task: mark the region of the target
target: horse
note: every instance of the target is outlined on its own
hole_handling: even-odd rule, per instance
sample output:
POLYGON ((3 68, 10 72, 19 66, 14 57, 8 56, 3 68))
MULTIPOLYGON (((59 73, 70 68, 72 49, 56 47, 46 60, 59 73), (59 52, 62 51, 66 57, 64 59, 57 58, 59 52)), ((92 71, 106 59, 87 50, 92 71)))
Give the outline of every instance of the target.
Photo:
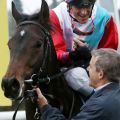
MULTIPOLYGON (((52 30, 52 26, 49 19, 49 8, 45 0, 42 0, 41 10, 37 13, 30 15, 23 14, 17 11, 15 4, 12 1, 12 14, 16 22, 16 31, 13 36, 8 42, 8 45, 10 53, 10 59, 8 67, 6 72, 2 80, 2 88, 6 97, 12 99, 12 100, 19 99, 23 96, 25 95, 25 91, 27 90, 31 90, 33 89, 32 85, 24 81, 30 81, 32 78, 33 82, 32 83, 36 84, 39 79, 39 86, 43 94, 48 98, 49 102, 52 106, 58 107, 67 118, 69 118, 74 115, 78 113, 81 105, 81 101, 78 96, 78 94, 73 91, 68 85, 65 79, 64 80, 64 75, 60 72, 60 68, 59 68, 55 50, 52 39, 50 33, 51 28, 52 30)), ((37 105, 37 103, 30 99, 25 100, 26 119, 29 120, 35 120, 34 116, 36 111, 37 105)))

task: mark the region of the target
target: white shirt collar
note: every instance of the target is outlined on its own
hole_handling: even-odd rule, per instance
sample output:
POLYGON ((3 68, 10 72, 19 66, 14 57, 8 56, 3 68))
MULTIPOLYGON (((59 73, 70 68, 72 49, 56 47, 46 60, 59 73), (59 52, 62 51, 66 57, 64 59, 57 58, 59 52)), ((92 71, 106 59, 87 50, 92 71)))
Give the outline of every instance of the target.
POLYGON ((113 82, 108 82, 110 83, 107 83, 93 90, 95 91, 95 92, 103 88, 113 82))

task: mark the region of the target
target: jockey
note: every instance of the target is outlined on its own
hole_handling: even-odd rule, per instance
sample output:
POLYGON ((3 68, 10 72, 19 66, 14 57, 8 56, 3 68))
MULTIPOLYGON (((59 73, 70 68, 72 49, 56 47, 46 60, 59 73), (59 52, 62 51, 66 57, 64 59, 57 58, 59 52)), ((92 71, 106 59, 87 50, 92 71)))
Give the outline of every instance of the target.
MULTIPOLYGON (((65 0, 65 1, 61 3, 55 8, 50 11, 50 19, 52 24, 52 28, 51 33, 53 41, 56 51, 58 60, 64 65, 71 62, 72 61, 76 62, 77 60, 80 61, 80 58, 86 59, 89 61, 91 57, 89 49, 90 50, 102 48, 110 48, 117 49, 118 47, 118 33, 117 28, 112 16, 108 13, 109 12, 99 5, 95 4, 96 0, 65 0)), ((73 88, 73 89, 83 93, 83 94, 87 96, 91 93, 93 89, 89 86, 89 78, 87 74, 87 73, 83 67, 77 67, 70 70, 66 73, 65 72, 65 77, 67 81, 69 86, 73 88)))

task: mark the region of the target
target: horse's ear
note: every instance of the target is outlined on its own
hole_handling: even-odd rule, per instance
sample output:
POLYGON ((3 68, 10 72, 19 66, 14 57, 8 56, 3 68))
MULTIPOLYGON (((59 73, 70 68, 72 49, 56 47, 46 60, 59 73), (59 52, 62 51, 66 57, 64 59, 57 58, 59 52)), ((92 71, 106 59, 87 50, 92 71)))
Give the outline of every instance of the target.
POLYGON ((40 11, 39 16, 39 20, 41 24, 45 24, 48 23, 49 19, 49 8, 47 2, 44 0, 42 0, 41 10, 40 11))
POLYGON ((20 14, 16 8, 16 7, 13 1, 12 2, 12 15, 18 25, 19 22, 22 18, 21 14, 20 14))

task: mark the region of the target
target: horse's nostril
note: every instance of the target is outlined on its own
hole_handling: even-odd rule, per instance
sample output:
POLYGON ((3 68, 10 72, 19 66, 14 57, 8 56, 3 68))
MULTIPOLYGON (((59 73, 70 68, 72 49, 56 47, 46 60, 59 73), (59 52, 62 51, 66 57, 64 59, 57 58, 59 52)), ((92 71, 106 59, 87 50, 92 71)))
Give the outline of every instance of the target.
POLYGON ((9 84, 8 81, 8 79, 4 78, 2 80, 1 86, 3 91, 5 91, 5 89, 7 89, 9 84))
POLYGON ((11 87, 12 85, 12 91, 14 91, 14 92, 20 88, 20 86, 19 82, 15 79, 13 79, 12 83, 11 87))
POLYGON ((2 88, 6 97, 11 98, 17 98, 19 94, 20 84, 18 80, 14 78, 10 79, 5 79, 5 77, 2 81, 2 88))

